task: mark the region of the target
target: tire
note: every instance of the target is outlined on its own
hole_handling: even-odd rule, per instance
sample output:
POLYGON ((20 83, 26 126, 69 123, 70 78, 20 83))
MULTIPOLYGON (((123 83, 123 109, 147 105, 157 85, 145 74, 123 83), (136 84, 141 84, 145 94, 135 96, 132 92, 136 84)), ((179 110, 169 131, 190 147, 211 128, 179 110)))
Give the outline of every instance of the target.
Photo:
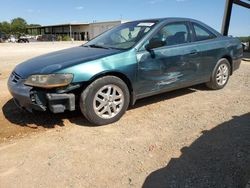
POLYGON ((228 82, 230 76, 231 68, 230 64, 228 60, 224 58, 223 58, 219 60, 219 61, 215 67, 212 74, 210 82, 206 83, 206 86, 211 89, 216 90, 218 90, 224 88, 228 82))
POLYGON ((120 78, 113 76, 106 76, 96 80, 89 85, 82 93, 80 99, 80 108, 82 113, 86 118, 90 122, 96 125, 103 125, 112 123, 118 121, 123 115, 127 109, 129 105, 130 94, 127 86, 120 78))

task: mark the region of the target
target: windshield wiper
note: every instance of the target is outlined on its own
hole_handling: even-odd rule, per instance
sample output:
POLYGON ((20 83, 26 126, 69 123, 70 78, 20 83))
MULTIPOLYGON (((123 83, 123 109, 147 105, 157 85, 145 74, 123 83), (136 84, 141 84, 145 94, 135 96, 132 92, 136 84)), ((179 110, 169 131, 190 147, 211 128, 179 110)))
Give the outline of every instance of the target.
POLYGON ((86 47, 98 48, 107 49, 111 49, 108 47, 103 46, 99 45, 93 44, 91 45, 87 45, 86 47))
POLYGON ((112 47, 108 47, 94 44, 90 45, 83 45, 83 47, 89 47, 96 48, 109 49, 121 50, 125 50, 126 49, 112 47))

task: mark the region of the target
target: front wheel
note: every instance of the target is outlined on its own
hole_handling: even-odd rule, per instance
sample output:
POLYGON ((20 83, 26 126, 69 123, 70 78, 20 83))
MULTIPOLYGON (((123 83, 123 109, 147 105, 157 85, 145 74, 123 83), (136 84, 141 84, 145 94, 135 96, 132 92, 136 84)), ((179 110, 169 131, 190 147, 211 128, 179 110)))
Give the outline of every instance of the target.
POLYGON ((229 79, 231 68, 229 61, 227 59, 223 58, 224 59, 220 59, 213 71, 210 82, 206 83, 206 84, 208 88, 216 90, 224 88, 227 83, 229 79))
POLYGON ((82 92, 80 100, 80 107, 83 114, 89 121, 97 125, 103 125, 107 124, 112 123, 119 120, 128 108, 129 102, 129 91, 127 86, 120 78, 113 76, 105 76, 94 81, 82 92))

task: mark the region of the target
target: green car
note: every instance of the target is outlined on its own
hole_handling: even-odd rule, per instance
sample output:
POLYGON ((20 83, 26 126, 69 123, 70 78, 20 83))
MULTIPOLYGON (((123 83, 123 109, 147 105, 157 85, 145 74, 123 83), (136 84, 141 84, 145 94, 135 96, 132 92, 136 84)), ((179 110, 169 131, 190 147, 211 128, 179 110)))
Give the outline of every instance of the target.
POLYGON ((36 110, 44 111, 48 109, 54 113, 60 113, 66 111, 74 111, 78 105, 84 115, 92 124, 100 125, 112 123, 120 119, 127 109, 129 105, 133 105, 139 99, 161 93, 198 84, 205 83, 210 89, 221 89, 227 84, 229 77, 240 66, 242 55, 242 45, 238 39, 224 36, 208 26, 196 20, 183 18, 163 18, 128 22, 114 28, 98 36, 84 45, 40 56, 20 64, 13 71, 8 81, 8 88, 18 106, 29 111, 36 110))

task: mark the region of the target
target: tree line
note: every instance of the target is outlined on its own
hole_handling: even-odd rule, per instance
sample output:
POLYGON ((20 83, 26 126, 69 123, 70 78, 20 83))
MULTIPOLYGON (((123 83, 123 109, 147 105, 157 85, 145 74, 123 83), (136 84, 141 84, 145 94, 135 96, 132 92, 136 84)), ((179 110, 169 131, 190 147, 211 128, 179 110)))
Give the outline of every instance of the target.
POLYGON ((250 42, 250 36, 246 37, 239 37, 239 39, 243 42, 250 42))
POLYGON ((28 24, 25 19, 19 17, 11 20, 10 22, 6 21, 0 22, 0 34, 10 35, 14 35, 18 37, 21 37, 19 36, 23 35, 27 34, 27 27, 41 26, 38 24, 28 24))

